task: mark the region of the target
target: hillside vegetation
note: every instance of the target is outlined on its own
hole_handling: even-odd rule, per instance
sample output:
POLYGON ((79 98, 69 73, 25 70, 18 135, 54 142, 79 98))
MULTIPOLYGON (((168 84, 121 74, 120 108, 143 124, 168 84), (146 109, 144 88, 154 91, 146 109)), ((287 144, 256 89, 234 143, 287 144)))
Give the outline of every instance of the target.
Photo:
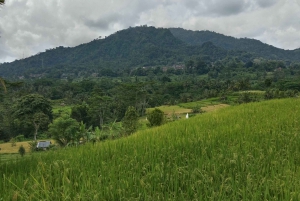
MULTIPOLYGON (((59 77, 63 74, 76 74, 86 71, 86 73, 98 73, 105 69, 118 69, 123 72, 128 68, 134 68, 144 66, 165 65, 163 64, 181 62, 189 55, 199 54, 200 50, 199 51, 195 48, 188 50, 185 44, 180 40, 175 38, 168 29, 157 29, 153 27, 138 27, 131 28, 117 32, 103 39, 96 39, 88 43, 79 45, 73 48, 60 46, 27 58, 9 63, 2 64, 0 70, 0 75, 5 77, 22 76, 28 76, 30 74, 47 74, 48 77, 59 77)), ((224 58, 226 55, 226 51, 222 51, 224 58)), ((107 72, 102 72, 102 74, 107 74, 107 72)))
POLYGON ((299 61, 299 49, 293 50, 285 50, 263 43, 258 40, 247 38, 235 38, 230 36, 226 36, 215 32, 207 31, 195 31, 187 30, 180 28, 171 28, 170 30, 175 37, 181 40, 186 43, 194 46, 201 45, 207 42, 211 42, 218 47, 220 47, 228 50, 239 51, 251 52, 257 56, 263 57, 268 59, 281 60, 288 60, 299 61))
POLYGON ((82 146, 77 148, 68 148, 58 151, 53 151, 40 155, 34 155, 12 163, 0 164, 0 200, 298 200, 300 196, 300 177, 299 173, 300 155, 299 117, 300 113, 300 100, 295 98, 245 104, 234 107, 229 107, 210 113, 206 113, 190 119, 178 121, 163 126, 137 133, 129 137, 113 141, 82 146))
MULTIPOLYGON (((12 79, 35 78, 43 77, 52 78, 65 78, 87 76, 85 77, 100 76, 122 76, 125 74, 130 74, 131 70, 143 67, 169 67, 180 66, 184 63, 192 58, 201 58, 202 62, 210 63, 224 60, 226 58, 236 59, 245 63, 250 62, 249 68, 254 60, 267 59, 287 61, 288 66, 293 62, 300 62, 299 49, 290 51, 277 48, 253 39, 238 39, 208 31, 191 31, 178 28, 171 29, 140 26, 121 30, 105 38, 98 38, 88 43, 79 45, 75 47, 58 47, 46 50, 35 55, 9 63, 0 64, 0 76, 12 79)), ((200 62, 198 71, 205 74, 210 71, 200 62)), ((233 70, 234 66, 229 67, 233 70)))

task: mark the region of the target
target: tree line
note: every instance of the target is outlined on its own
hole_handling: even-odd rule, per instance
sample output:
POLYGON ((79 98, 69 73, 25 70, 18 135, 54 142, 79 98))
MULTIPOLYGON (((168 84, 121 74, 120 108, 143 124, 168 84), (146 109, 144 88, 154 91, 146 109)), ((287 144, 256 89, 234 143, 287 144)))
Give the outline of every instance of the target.
MULTIPOLYGON (((46 78, 27 80, 22 82, 10 81, 2 79, 2 86, 0 90, 0 140, 8 140, 19 135, 23 135, 27 138, 35 138, 40 133, 45 133, 49 129, 48 125, 56 119, 62 116, 58 113, 52 113, 52 106, 63 105, 71 107, 68 117, 77 122, 83 124, 87 128, 94 128, 105 129, 114 123, 122 122, 129 107, 134 109, 138 117, 146 116, 146 109, 164 105, 171 105, 199 100, 218 96, 226 103, 226 97, 233 92, 249 90, 262 90, 266 91, 265 99, 295 96, 300 89, 300 83, 297 79, 299 75, 297 63, 287 66, 283 61, 266 61, 247 63, 232 59, 228 59, 221 62, 216 62, 212 65, 200 59, 192 59, 185 62, 183 72, 177 74, 169 71, 164 71, 159 67, 152 69, 142 69, 146 74, 137 74, 129 76, 71 79, 60 79, 46 78)), ((248 94, 242 94, 238 101, 240 103, 244 102, 255 101, 256 98, 248 94)), ((131 124, 125 121, 125 125, 131 124)))

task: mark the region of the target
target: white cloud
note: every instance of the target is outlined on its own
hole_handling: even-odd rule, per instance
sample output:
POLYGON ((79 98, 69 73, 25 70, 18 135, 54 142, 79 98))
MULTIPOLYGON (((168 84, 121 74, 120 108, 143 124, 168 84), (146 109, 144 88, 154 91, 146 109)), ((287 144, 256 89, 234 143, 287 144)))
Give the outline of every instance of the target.
POLYGON ((138 25, 146 24, 158 27, 180 27, 193 30, 209 30, 237 37, 246 37, 259 39, 265 42, 281 48, 290 49, 300 48, 300 4, 299 0, 185 0, 154 0, 150 1, 130 0, 91 0, 83 2, 78 0, 9 0, 6 4, 0 11, 0 62, 10 61, 32 55, 50 48, 58 46, 74 46, 88 42, 100 36, 104 36, 125 28, 138 25))

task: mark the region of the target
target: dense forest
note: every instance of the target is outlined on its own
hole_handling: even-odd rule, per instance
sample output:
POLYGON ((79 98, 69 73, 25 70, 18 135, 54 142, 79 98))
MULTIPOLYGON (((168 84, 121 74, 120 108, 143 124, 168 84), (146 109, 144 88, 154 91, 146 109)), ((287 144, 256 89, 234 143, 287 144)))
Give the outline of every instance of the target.
POLYGON ((25 59, 8 64, 1 64, 0 76, 9 77, 21 76, 30 77, 30 74, 43 74, 48 77, 59 78, 66 74, 73 74, 77 75, 83 73, 90 77, 94 72, 104 76, 111 71, 115 71, 122 72, 138 66, 142 66, 164 65, 168 63, 173 63, 182 62, 188 53, 183 42, 173 37, 169 30, 144 27, 130 28, 111 35, 103 39, 98 38, 89 43, 80 45, 74 48, 58 47, 25 59))
MULTIPOLYGON (((180 29, 167 29, 142 26, 120 31, 105 38, 99 38, 89 43, 72 48, 59 47, 24 59, 0 65, 0 73, 2 84, 0 88, 0 140, 8 140, 19 135, 23 135, 27 138, 33 138, 39 133, 45 133, 48 129, 48 125, 60 115, 52 114, 52 105, 62 105, 71 107, 70 117, 88 127, 100 129, 113 122, 119 122, 123 120, 128 108, 132 105, 140 118, 144 116, 147 108, 163 105, 173 105, 215 97, 219 97, 224 103, 229 102, 228 98, 232 93, 242 91, 259 90, 264 92, 264 99, 291 97, 297 96, 300 89, 300 69, 299 56, 295 56, 297 50, 290 52, 267 46, 261 42, 253 43, 251 47, 241 43, 236 39, 210 32, 193 32, 180 29), (264 52, 256 52, 256 48, 264 52), (252 52, 245 52, 246 48, 252 52), (257 44, 255 49, 250 48, 257 44), (230 44, 227 48, 226 43, 230 44)), ((256 97, 241 95, 237 103, 253 101, 259 101, 256 97)), ((251 43, 251 39, 243 39, 244 42, 251 43)))
POLYGON ((251 53, 256 57, 261 57, 267 59, 278 60, 300 61, 299 55, 300 53, 300 49, 292 50, 286 50, 280 49, 270 45, 263 43, 258 40, 247 38, 236 38, 213 32, 209 31, 197 31, 185 30, 181 28, 171 28, 170 30, 173 35, 177 38, 181 40, 190 45, 196 46, 201 45, 207 42, 211 42, 218 47, 223 48, 227 50, 239 51, 243 51, 251 53))
POLYGON ((182 65, 187 61, 193 59, 200 58, 207 63, 213 63, 221 61, 227 58, 234 58, 245 63, 252 62, 256 59, 273 60, 282 60, 287 66, 292 62, 299 62, 299 50, 290 51, 279 49, 252 39, 238 39, 207 31, 188 31, 183 29, 175 28, 170 29, 140 26, 119 31, 107 37, 100 37, 90 42, 73 48, 61 46, 53 49, 50 49, 27 58, 18 60, 13 62, 0 64, 0 76, 5 78, 14 79, 38 77, 56 78, 71 77, 111 76, 113 75, 120 76, 140 67, 160 67, 171 68, 177 65, 182 65))
MULTIPOLYGON (((73 48, 60 46, 14 62, 0 64, 0 201, 5 200, 298 200, 300 196, 299 174, 300 156, 299 98, 300 84, 300 50, 283 50, 253 39, 232 37, 209 31, 192 31, 179 28, 157 28, 144 25, 119 31, 107 37, 100 37, 90 42, 73 48)), ((226 11, 223 16, 234 13, 241 4, 223 4, 222 11, 212 10, 208 4, 206 10, 213 15, 226 11)), ((108 17, 119 24, 117 18, 126 16, 129 12, 116 16, 118 8, 111 13, 108 5, 108 17)), ((41 11, 48 15, 52 7, 58 9, 64 5, 38 4, 47 8, 41 11)), ((250 4, 256 8, 278 7, 273 4, 250 4)), ((176 7, 163 4, 157 8, 166 8, 171 11, 176 7)), ((34 13, 35 7, 18 4, 34 13)), ((107 24, 93 19, 93 25, 107 24)), ((138 12, 140 5, 132 4, 138 12)), ((142 18, 148 15, 133 14, 142 18)), ((0 0, 0 10, 5 1, 0 0)), ((192 3, 184 7, 196 6, 192 3)), ((143 4, 143 14, 147 6, 143 4)), ((72 12, 76 6, 68 8, 72 12)), ((158 10, 150 9, 152 14, 158 10)), ((73 20, 77 17, 71 14, 73 20)), ((63 9, 59 13, 68 11, 63 9)))

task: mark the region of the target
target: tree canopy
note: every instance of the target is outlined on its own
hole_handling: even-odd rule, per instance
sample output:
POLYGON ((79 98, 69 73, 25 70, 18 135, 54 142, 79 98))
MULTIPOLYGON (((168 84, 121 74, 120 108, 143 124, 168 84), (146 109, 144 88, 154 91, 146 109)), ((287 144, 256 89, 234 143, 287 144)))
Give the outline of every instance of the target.
POLYGON ((123 119, 122 124, 125 130, 126 134, 131 134, 137 130, 138 124, 138 115, 135 108, 133 106, 129 106, 127 110, 123 119))
POLYGON ((36 136, 39 129, 41 128, 46 129, 48 125, 52 120, 53 118, 52 111, 52 107, 49 100, 38 94, 30 94, 22 97, 15 103, 13 115, 14 117, 14 121, 21 131, 25 132, 27 138, 34 129, 34 138, 36 141, 36 136))
POLYGON ((49 133, 56 141, 60 146, 65 146, 69 144, 70 143, 79 143, 80 138, 82 137, 80 132, 79 131, 79 124, 76 120, 72 118, 68 115, 62 115, 62 116, 54 120, 49 126, 49 133))
POLYGON ((159 126, 163 124, 164 120, 164 115, 163 111, 159 110, 161 109, 156 108, 155 109, 147 114, 147 118, 149 122, 149 126, 151 127, 155 126, 159 126))
POLYGON ((103 39, 96 39, 88 43, 79 45, 75 47, 58 47, 50 49, 27 58, 14 61, 14 62, 1 64, 0 73, 2 77, 9 78, 24 77, 28 78, 35 77, 64 78, 68 79, 76 77, 77 75, 86 76, 103 76, 116 77, 126 74, 145 75, 145 68, 150 67, 155 67, 152 71, 155 74, 160 73, 160 67, 174 67, 178 64, 183 64, 191 58, 201 57, 201 61, 189 63, 186 67, 188 73, 196 72, 199 74, 205 74, 209 71, 207 64, 225 59, 229 57, 237 58, 245 63, 249 62, 247 66, 257 58, 298 62, 300 61, 298 50, 289 51, 277 48, 252 39, 239 39, 210 32, 194 32, 183 30, 161 28, 149 27, 135 27, 119 31, 103 39))

